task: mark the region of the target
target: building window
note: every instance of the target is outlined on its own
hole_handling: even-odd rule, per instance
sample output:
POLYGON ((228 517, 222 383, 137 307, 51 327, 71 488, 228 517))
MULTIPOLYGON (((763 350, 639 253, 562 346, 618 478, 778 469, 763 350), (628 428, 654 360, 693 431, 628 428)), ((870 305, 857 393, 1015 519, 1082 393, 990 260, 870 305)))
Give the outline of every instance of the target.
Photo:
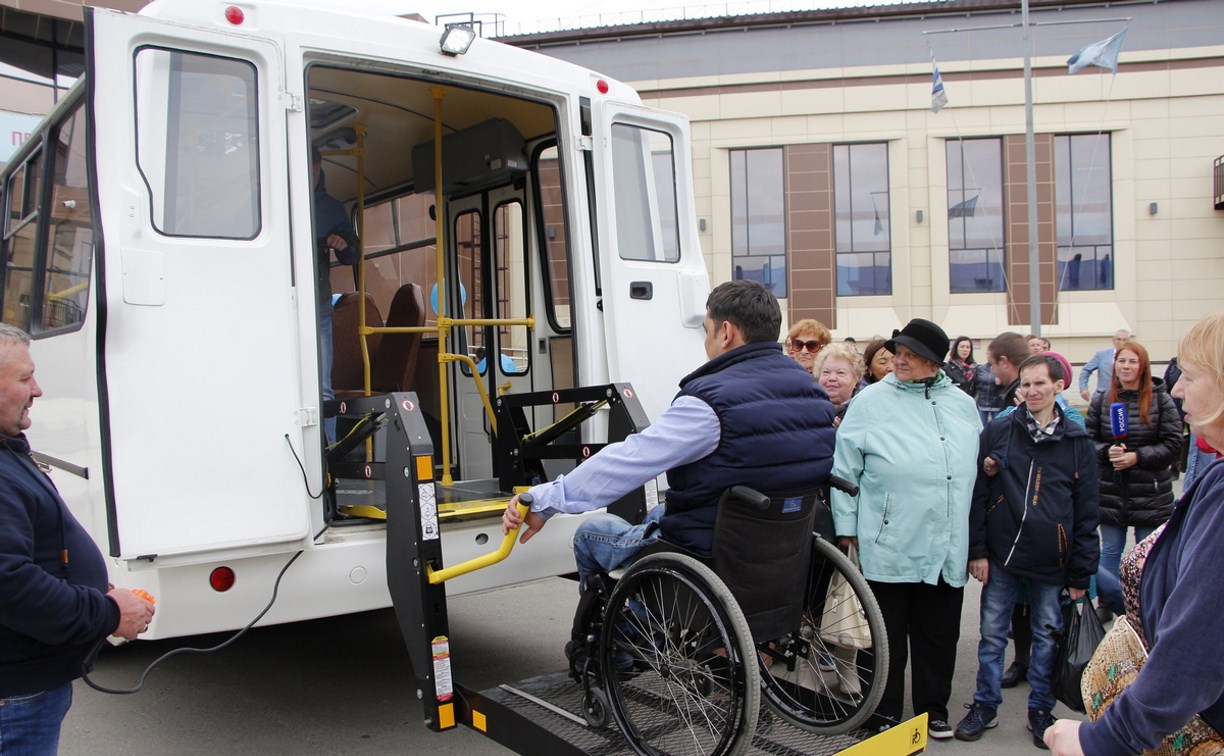
POLYGON ((884 143, 835 145, 833 151, 837 295, 842 296, 891 295, 891 235, 889 209, 888 145, 884 143))
POLYGON ((1109 134, 1054 136, 1058 257, 1058 290, 1109 290, 1114 288, 1111 177, 1111 143, 1109 134))
POLYGON ((787 297, 785 198, 783 150, 778 148, 730 150, 733 278, 760 281, 778 297, 787 297))
POLYGON ((1003 167, 1002 140, 997 138, 951 140, 947 142, 947 187, 949 258, 950 293, 1000 292, 1006 289, 1004 265, 1003 167))

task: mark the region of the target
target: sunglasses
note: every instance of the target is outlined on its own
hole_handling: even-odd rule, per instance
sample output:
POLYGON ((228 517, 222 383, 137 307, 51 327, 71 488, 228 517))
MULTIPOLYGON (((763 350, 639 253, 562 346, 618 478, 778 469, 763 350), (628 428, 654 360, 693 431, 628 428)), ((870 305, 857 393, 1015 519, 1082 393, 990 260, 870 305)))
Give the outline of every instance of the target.
POLYGON ((808 352, 815 354, 826 345, 818 340, 811 340, 805 341, 796 339, 791 341, 791 349, 795 352, 801 352, 806 348, 808 352))

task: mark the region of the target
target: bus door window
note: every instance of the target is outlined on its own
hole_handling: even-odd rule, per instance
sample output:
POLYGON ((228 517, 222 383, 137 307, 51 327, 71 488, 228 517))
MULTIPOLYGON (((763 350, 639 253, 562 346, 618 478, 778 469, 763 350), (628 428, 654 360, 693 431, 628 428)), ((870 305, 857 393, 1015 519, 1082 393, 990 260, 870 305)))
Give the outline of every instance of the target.
MULTIPOLYGON (((451 317, 465 318, 470 317, 480 318, 489 317, 484 310, 482 217, 478 210, 470 210, 455 217, 453 232, 453 243, 460 287, 467 301, 456 301, 453 287, 448 287, 446 309, 451 317)), ((456 353, 468 355, 479 364, 486 355, 486 329, 468 326, 455 329, 450 347, 456 353)), ((461 364, 464 375, 471 375, 470 368, 461 364)))
POLYGON ((674 160, 671 137, 662 132, 619 123, 612 126, 612 150, 613 154, 618 250, 621 259, 660 262, 676 262, 680 256, 678 229, 674 160))
POLYGON ((137 55, 137 163, 151 194, 153 226, 164 235, 233 239, 254 239, 261 227, 256 77, 255 67, 249 62, 206 55, 144 47, 137 55))
MULTIPOLYGON (((506 319, 524 319, 529 315, 524 241, 523 204, 516 200, 499 204, 493 214, 494 313, 491 317, 506 319)), ((526 374, 530 363, 531 355, 528 329, 522 326, 498 326, 496 330, 500 372, 510 376, 526 374)))

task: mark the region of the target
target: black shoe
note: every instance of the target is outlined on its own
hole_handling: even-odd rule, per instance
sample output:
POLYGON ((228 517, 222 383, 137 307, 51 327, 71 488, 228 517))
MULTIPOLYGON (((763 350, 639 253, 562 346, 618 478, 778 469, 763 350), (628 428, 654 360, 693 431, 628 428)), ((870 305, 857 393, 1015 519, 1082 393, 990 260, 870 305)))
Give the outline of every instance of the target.
POLYGON ((1045 750, 1049 750, 1044 741, 1044 734, 1047 729, 1054 724, 1055 720, 1050 712, 1042 709, 1030 709, 1028 711, 1028 723, 1027 728, 1032 732, 1034 745, 1039 748, 1045 750))
POLYGON ((1001 679, 1001 688, 1015 688, 1022 680, 1026 680, 1028 666, 1019 662, 1013 662, 1010 666, 1004 673, 1001 679))
POLYGON ((996 727, 998 722, 996 709, 974 701, 974 703, 964 705, 969 711, 957 726, 954 733, 957 740, 972 742, 980 739, 985 730, 996 727))
POLYGON ((950 739, 953 737, 953 729, 946 720, 938 719, 930 719, 928 725, 928 734, 930 738, 941 740, 950 739))

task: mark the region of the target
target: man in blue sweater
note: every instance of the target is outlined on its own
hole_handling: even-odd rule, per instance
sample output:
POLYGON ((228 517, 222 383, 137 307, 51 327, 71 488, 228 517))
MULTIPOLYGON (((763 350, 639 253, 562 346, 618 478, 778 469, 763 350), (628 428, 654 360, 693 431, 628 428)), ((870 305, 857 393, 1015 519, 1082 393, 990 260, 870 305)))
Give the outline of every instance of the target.
POLYGON ((0 323, 0 754, 55 755, 62 721, 72 701, 72 681, 81 675, 82 663, 95 643, 109 634, 131 640, 148 628, 154 612, 154 606, 127 590, 110 588, 103 555, 63 502, 49 476, 30 456, 30 447, 23 433, 30 425, 29 409, 42 392, 35 380, 28 335, 13 326, 0 323))
POLYGON ((1083 597, 1098 566, 1098 479, 1094 444, 1083 427, 1068 421, 1055 400, 1065 387, 1063 368, 1055 358, 1037 354, 1019 364, 1019 392, 1023 402, 1013 413, 995 419, 982 433, 979 452, 983 458, 970 509, 969 571, 983 584, 977 687, 969 712, 955 729, 956 739, 976 742, 986 729, 996 727, 1008 628, 1023 581, 1027 581, 1033 641, 1028 676, 1031 687, 1028 717, 1035 745, 1044 749, 1043 733, 1054 722, 1051 711, 1056 703, 1051 684, 1056 652, 1056 634, 1061 625, 1060 594, 1065 586, 1074 601, 1083 597))

